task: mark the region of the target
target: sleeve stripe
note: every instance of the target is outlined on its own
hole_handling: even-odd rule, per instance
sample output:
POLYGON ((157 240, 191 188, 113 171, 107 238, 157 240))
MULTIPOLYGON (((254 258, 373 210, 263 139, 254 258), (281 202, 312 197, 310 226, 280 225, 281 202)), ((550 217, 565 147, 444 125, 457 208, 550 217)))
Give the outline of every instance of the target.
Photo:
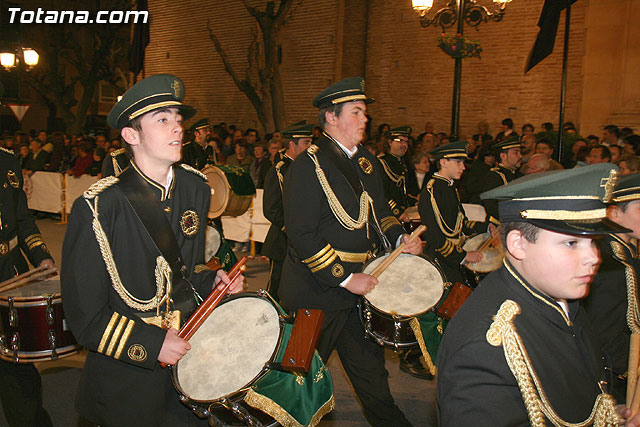
POLYGON ((126 317, 122 316, 119 321, 117 326, 112 336, 108 347, 106 352, 105 353, 106 356, 111 356, 122 331, 122 329, 124 325, 128 319, 126 317))
POLYGON ((114 357, 115 359, 119 359, 126 343, 128 340, 135 322, 133 320, 129 320, 129 321, 123 334, 121 338, 115 354, 114 357))
POLYGON ((328 252, 319 259, 313 262, 308 264, 308 268, 313 268, 325 262, 330 258, 336 254, 335 250, 331 249, 330 250, 329 252, 328 252))
POLYGON ((104 332, 97 350, 98 353, 103 353, 106 343, 117 320, 120 315, 116 312, 114 312, 104 332))
POLYGON ((325 253, 331 249, 331 245, 327 244, 326 246, 319 251, 314 255, 302 261, 303 263, 308 264, 319 258, 325 254, 325 253))
POLYGON ((333 254, 328 260, 321 264, 313 268, 311 268, 311 272, 315 273, 316 272, 322 269, 327 267, 333 263, 337 258, 337 254, 334 252, 333 254))

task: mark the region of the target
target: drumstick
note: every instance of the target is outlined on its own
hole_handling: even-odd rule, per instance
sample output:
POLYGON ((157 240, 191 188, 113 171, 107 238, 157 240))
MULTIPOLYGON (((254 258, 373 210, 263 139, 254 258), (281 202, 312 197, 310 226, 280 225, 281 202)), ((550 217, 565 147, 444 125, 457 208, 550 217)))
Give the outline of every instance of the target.
POLYGON ((12 278, 7 280, 0 283, 0 288, 2 288, 7 285, 15 282, 45 269, 46 268, 41 266, 31 270, 30 270, 17 276, 12 277, 12 278))
POLYGON ((44 280, 43 278, 57 274, 57 270, 55 268, 51 268, 34 274, 32 274, 20 280, 11 282, 1 287, 0 288, 0 292, 4 292, 16 289, 32 283, 37 280, 44 280))
POLYGON ((635 375, 631 375, 631 372, 629 371, 628 381, 633 376, 633 378, 634 376, 636 381, 635 392, 634 392, 631 404, 629 406, 631 410, 631 416, 628 418, 632 418, 637 415, 640 410, 640 382, 636 382, 638 378, 637 373, 635 375))
MULTIPOLYGON (((405 246, 403 241, 394 251, 375 268, 371 275, 377 278, 385 271, 394 260, 398 258, 403 251, 405 246)), ((428 228, 424 225, 420 225, 417 229, 413 231, 409 238, 410 242, 414 240, 418 237, 428 228)))
POLYGON ((639 400, 636 396, 637 393, 636 388, 638 380, 638 370, 640 351, 640 334, 632 333, 631 335, 629 349, 628 375, 627 382, 626 407, 631 408, 634 401, 639 400))

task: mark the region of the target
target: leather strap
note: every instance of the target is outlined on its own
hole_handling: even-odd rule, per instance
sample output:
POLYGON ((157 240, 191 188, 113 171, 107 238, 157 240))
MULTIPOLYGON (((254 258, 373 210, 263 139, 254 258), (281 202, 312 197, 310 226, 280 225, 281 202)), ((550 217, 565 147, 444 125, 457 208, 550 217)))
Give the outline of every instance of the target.
POLYGON ((201 299, 193 286, 186 276, 186 267, 183 262, 181 252, 170 225, 158 200, 148 184, 133 167, 129 167, 118 176, 119 180, 117 184, 123 192, 132 208, 157 248, 169 265, 172 271, 172 279, 173 289, 171 297, 176 308, 182 312, 184 320, 194 311, 201 299))

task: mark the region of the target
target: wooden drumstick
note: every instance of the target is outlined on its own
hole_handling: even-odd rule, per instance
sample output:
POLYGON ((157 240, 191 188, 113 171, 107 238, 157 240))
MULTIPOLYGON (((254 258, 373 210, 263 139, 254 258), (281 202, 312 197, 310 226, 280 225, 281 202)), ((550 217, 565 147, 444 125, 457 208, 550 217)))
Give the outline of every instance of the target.
POLYGON ((46 268, 41 266, 31 270, 30 270, 17 276, 12 277, 12 278, 7 280, 0 283, 0 289, 7 285, 23 279, 32 275, 45 269, 46 268))
POLYGON ((16 289, 32 283, 38 280, 45 280, 43 279, 57 274, 57 269, 51 268, 39 272, 35 274, 31 274, 24 278, 16 281, 10 282, 0 287, 0 292, 4 292, 16 289))
POLYGON ((637 401, 640 402, 637 395, 638 393, 637 389, 638 377, 638 368, 640 357, 640 334, 632 333, 630 338, 628 370, 626 404, 627 408, 632 408, 633 403, 637 401))
MULTIPOLYGON (((403 251, 405 247, 405 243, 403 241, 394 251, 375 268, 371 275, 377 278, 386 270, 393 261, 398 258, 403 251)), ((417 229, 412 232, 409 238, 410 242, 414 240, 420 236, 428 228, 424 225, 420 225, 417 229)))

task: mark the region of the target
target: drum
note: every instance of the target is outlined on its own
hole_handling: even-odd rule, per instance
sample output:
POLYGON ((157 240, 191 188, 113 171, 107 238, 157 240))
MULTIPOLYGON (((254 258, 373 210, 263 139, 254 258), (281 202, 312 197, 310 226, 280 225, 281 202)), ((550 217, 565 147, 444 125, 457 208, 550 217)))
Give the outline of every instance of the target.
POLYGON ((205 262, 207 262, 215 257, 221 245, 221 235, 215 227, 211 225, 207 225, 205 232, 205 262))
POLYGON ((60 280, 37 281, 16 289, 0 293, 0 358, 6 361, 21 363, 29 363, 56 359, 68 356, 77 352, 80 348, 66 324, 63 309, 60 284, 60 280))
POLYGON ((421 225, 421 219, 418 211, 417 206, 407 208, 406 212, 408 217, 408 221, 403 221, 402 224, 406 232, 410 234, 421 225))
POLYGON ((208 165, 201 171, 208 177, 208 183, 211 188, 211 198, 208 216, 211 218, 216 218, 222 216, 239 216, 243 214, 247 211, 256 192, 255 187, 249 173, 239 166, 212 165, 208 165))
MULTIPOLYGON (((470 264, 464 263, 464 266, 468 269, 476 273, 485 274, 499 269, 502 265, 504 257, 504 251, 501 244, 497 246, 488 246, 482 250, 482 259, 479 263, 470 264)), ((490 233, 486 232, 475 236, 464 243, 463 248, 466 251, 476 251, 485 241, 491 237, 490 233)))
MULTIPOLYGON (((440 300, 444 291, 444 276, 438 267, 425 257, 403 253, 378 277, 379 283, 372 291, 365 296, 360 304, 360 314, 366 333, 380 345, 386 346, 396 349, 412 347, 418 343, 409 324, 410 318, 418 316, 432 309, 440 300)), ((365 266, 363 273, 371 273, 389 254, 385 254, 369 261, 365 266)))

